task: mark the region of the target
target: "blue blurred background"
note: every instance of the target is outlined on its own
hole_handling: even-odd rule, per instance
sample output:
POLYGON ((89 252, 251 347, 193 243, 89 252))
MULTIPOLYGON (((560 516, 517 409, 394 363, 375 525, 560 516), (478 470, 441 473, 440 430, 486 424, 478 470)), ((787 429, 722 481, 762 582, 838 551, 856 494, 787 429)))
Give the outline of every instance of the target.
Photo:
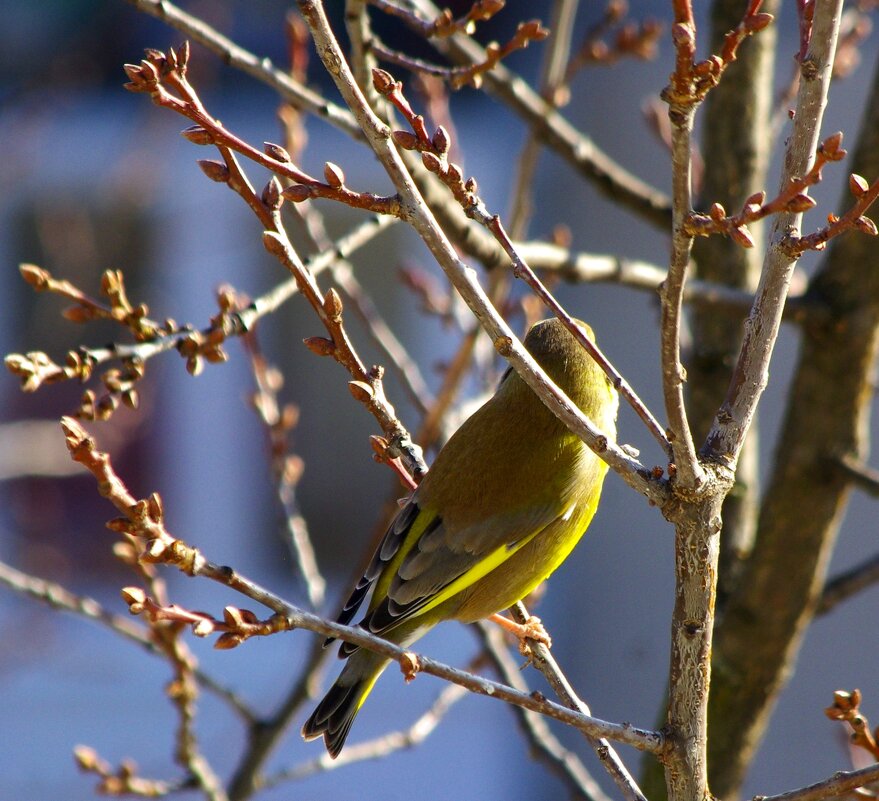
MULTIPOLYGON (((76 344, 102 345, 119 333, 99 326, 78 327, 60 317, 64 301, 30 291, 17 274, 20 261, 35 262, 95 295, 104 269, 123 269, 131 298, 148 303, 152 314, 204 326, 216 309, 214 290, 225 282, 254 297, 286 277, 261 247, 259 224, 235 194, 204 179, 194 160, 210 156, 177 135, 189 123, 122 89, 122 62, 136 62, 145 48, 180 44, 182 36, 120 1, 9 0, 0 27, 0 352, 45 350, 58 361, 76 344)), ((148 362, 140 412, 120 410, 109 423, 89 426, 136 497, 161 492, 170 531, 297 603, 306 598, 281 538, 280 514, 269 476, 264 431, 245 401, 253 383, 243 348, 231 341, 229 362, 192 379, 175 353, 148 362)), ((163 695, 168 666, 102 629, 0 589, 1 799, 93 798, 94 778, 78 774, 70 752, 76 743, 89 744, 112 763, 134 756, 144 776, 171 778, 173 710, 163 695)), ((667 668, 669 615, 672 604, 672 531, 656 512, 611 475, 592 531, 552 581, 538 610, 554 637, 554 654, 596 716, 650 726, 660 712, 667 668)), ((133 581, 111 557, 104 522, 115 514, 96 494, 92 477, 71 470, 54 420, 76 406, 82 388, 62 384, 25 396, 7 374, 0 385, 0 558, 125 613, 118 588, 133 581), (48 420, 48 433, 30 438, 24 455, 9 424, 32 419, 48 420), (8 476, 39 459, 43 470, 73 476, 8 476)), ((300 340, 323 332, 306 303, 297 297, 259 328, 263 349, 287 376, 282 396, 302 412, 292 443, 306 465, 298 495, 330 587, 326 612, 334 612, 377 522, 377 512, 396 490, 390 472, 373 463, 367 439, 376 424, 348 394, 342 369, 307 352, 300 340)), ((358 764, 265 793, 264 798, 407 798, 416 786, 426 799, 534 798, 563 792, 562 785, 531 759, 504 704, 469 696, 457 704, 425 744, 382 761, 358 764)), ((850 764, 838 729, 821 714, 835 688, 863 688, 867 712, 879 720, 879 649, 874 632, 879 588, 872 588, 813 625, 744 793, 773 793, 812 782, 850 764)), ((661 188, 668 187, 668 159, 643 122, 641 107, 661 90, 670 68, 670 48, 663 38, 659 61, 586 70, 575 79, 569 117, 630 170, 661 188)), ((546 237, 558 223, 570 227, 575 248, 664 263, 667 237, 604 201, 554 156, 544 155, 536 183, 532 236, 546 237)), ((397 277, 402 264, 438 273, 423 245, 397 225, 353 259, 359 278, 436 389, 438 364, 455 352, 458 337, 421 313, 397 277)), ((655 297, 609 285, 560 288, 568 309, 592 323, 604 349, 652 409, 661 410, 655 297)), ((466 90, 451 99, 464 165, 493 211, 508 211, 514 161, 526 136, 509 111, 466 90)), ((297 631, 217 653, 208 641, 189 639, 202 664, 267 714, 275 707, 311 646, 312 634, 297 631)), ((195 45, 191 75, 210 111, 251 143, 281 140, 277 96, 195 45)), ((183 4, 244 46, 283 65, 286 3, 205 0, 183 4)), ((411 724, 443 687, 429 676, 406 685, 390 670, 358 720, 352 743, 411 724)), ((305 169, 317 175, 326 159, 343 166, 350 186, 383 192, 389 185, 370 155, 332 128, 309 117, 305 169)), ((200 703, 199 738, 221 775, 229 775, 244 740, 240 725, 225 708, 205 693, 200 703)), ((875 36, 859 69, 833 90, 824 134, 843 128, 853 137, 876 58, 875 36)), ((855 495, 830 572, 852 566, 876 549, 876 507, 855 495)), ((771 384, 762 407, 763 449, 768 460, 796 345, 795 332, 785 329, 774 358, 771 384)), ((472 632, 449 623, 418 644, 419 651, 464 666, 477 649, 472 632)), ((242 599, 207 582, 168 575, 175 602, 215 612, 242 599)), ((301 718, 272 759, 272 771, 317 757, 319 744, 304 745, 296 734, 301 718)), ((549 15, 549 5, 511 1, 491 32, 502 40, 521 17, 549 15)), ((662 461, 633 415, 623 412, 620 437, 638 447, 647 464, 662 461)), ((780 20, 780 81, 786 81, 797 39, 790 8, 780 20)), ((392 372, 386 390, 407 426, 419 422, 392 372)), ((323 203, 332 232, 350 230, 359 216, 323 203)), ((536 76, 541 47, 534 46, 509 62, 529 78, 536 76)), ((608 784, 581 738, 560 727, 557 733, 608 784)), ((833 207, 846 171, 834 170, 815 195, 833 207)), ((632 15, 668 18, 663 2, 632 2, 632 15)), ((366 361, 381 361, 355 320, 350 327, 366 361)), ((336 95, 314 63, 308 77, 331 98, 336 95)), ((583 3, 578 29, 582 32, 598 11, 583 3)), ((526 670, 529 686, 546 692, 541 676, 526 670)), ((623 757, 637 773, 638 755, 623 748, 623 757)), ((268 177, 247 167, 257 187, 268 177)))

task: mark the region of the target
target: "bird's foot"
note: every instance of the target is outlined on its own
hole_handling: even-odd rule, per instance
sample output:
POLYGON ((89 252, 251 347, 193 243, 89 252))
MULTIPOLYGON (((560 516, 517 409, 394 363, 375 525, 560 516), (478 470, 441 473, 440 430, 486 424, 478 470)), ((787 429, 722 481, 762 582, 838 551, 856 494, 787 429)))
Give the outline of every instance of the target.
POLYGON ((489 619, 496 623, 516 637, 519 643, 519 649, 521 654, 530 660, 532 656, 531 646, 529 640, 539 643, 550 649, 552 643, 551 638, 539 618, 531 615, 524 624, 518 623, 500 614, 494 614, 489 619))

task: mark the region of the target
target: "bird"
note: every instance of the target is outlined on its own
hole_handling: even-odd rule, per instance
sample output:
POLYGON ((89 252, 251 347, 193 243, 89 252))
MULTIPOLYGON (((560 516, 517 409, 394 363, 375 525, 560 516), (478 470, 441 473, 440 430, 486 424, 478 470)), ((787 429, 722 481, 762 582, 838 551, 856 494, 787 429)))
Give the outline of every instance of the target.
MULTIPOLYGON (((338 617, 337 623, 349 625, 370 593, 371 597, 359 627, 406 648, 442 620, 453 619, 468 623, 489 617, 527 596, 563 562, 586 531, 597 508, 608 466, 556 417, 512 368, 507 369, 493 396, 467 419, 439 451, 430 470, 396 515, 338 617)), ((524 346, 552 380, 611 441, 615 438, 619 396, 605 372, 557 318, 534 323, 524 339, 524 346)), ((343 641, 338 655, 347 661, 339 676, 301 729, 306 742, 322 736, 332 759, 340 754, 355 718, 388 662, 387 658, 343 641)), ((577 321, 594 343, 594 334, 587 324, 577 321)))

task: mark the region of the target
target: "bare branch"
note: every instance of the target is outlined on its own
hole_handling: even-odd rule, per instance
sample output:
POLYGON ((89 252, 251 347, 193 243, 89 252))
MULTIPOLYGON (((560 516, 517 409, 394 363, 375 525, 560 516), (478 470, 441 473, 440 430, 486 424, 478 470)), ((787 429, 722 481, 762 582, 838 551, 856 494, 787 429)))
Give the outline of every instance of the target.
POLYGON ((348 110, 326 100, 317 93, 294 80, 285 72, 275 67, 269 58, 257 56, 238 45, 199 18, 189 14, 168 0, 126 0, 137 9, 159 19, 201 44, 220 57, 223 62, 250 75, 270 87, 294 107, 308 111, 323 119, 356 139, 362 139, 362 132, 348 110))
POLYGON ((409 727, 402 731, 391 732, 368 741, 348 745, 338 757, 333 758, 327 752, 309 761, 265 778, 258 785, 259 789, 269 789, 285 782, 299 780, 315 774, 328 772, 354 763, 385 758, 399 751, 413 748, 424 742, 434 731, 454 704, 467 695, 467 689, 452 683, 444 688, 429 709, 425 712, 409 727))
POLYGON ((300 0, 299 6, 316 42, 319 55, 331 71, 337 86, 366 133, 370 145, 384 166, 399 193, 407 217, 491 338, 498 352, 508 360, 547 406, 630 484, 660 504, 664 495, 659 479, 599 432, 574 404, 550 382, 491 304, 472 272, 463 264, 445 235, 428 209, 392 143, 389 130, 374 114, 366 103, 350 72, 324 13, 322 4, 314 0, 300 0))
POLYGON ((862 769, 848 772, 840 771, 829 778, 805 787, 775 795, 765 796, 757 796, 751 801, 822 801, 829 798, 837 798, 879 780, 879 763, 862 769))
POLYGON ((879 471, 873 468, 851 455, 844 455, 835 462, 835 466, 842 470, 848 479, 861 490, 874 497, 879 497, 879 471))
MULTIPOLYGON (((542 673, 565 705, 586 715, 592 715, 589 707, 576 693, 545 644, 530 638, 527 643, 531 653, 531 660, 536 668, 542 673)), ((606 739, 586 735, 590 744, 623 796, 628 801, 646 801, 645 797, 619 756, 606 739)), ((520 602, 511 609, 514 619, 521 624, 527 623, 530 617, 524 605, 520 602)))
MULTIPOLYGON (((568 750, 553 734, 543 717, 517 707, 513 711, 532 752, 562 779, 572 796, 589 801, 611 801, 576 755, 568 750)), ((485 622, 476 623, 484 648, 503 681, 516 689, 527 691, 527 685, 522 677, 522 671, 511 655, 506 645, 503 632, 495 625, 485 622)))
POLYGON ((108 455, 97 450, 94 442, 76 420, 64 417, 62 424, 71 458, 85 466, 96 478, 100 494, 110 500, 123 516, 113 521, 114 529, 125 533, 141 544, 139 560, 149 565, 160 563, 176 567, 187 575, 207 578, 230 588, 269 608, 276 613, 271 622, 276 631, 304 628, 322 635, 351 642, 401 664, 408 676, 423 672, 462 686, 474 693, 498 699, 547 715, 595 736, 604 737, 653 753, 660 753, 664 745, 663 735, 658 732, 637 728, 629 724, 611 723, 573 711, 555 703, 520 692, 504 685, 440 663, 402 648, 367 632, 362 628, 341 625, 300 609, 228 567, 209 562, 200 551, 173 537, 165 527, 161 500, 154 492, 149 499, 136 501, 112 468, 108 455))
POLYGON ((849 570, 842 573, 827 582, 822 593, 816 609, 816 614, 824 614, 832 610, 839 604, 879 582, 879 554, 858 564, 849 570))
MULTIPOLYGON (((728 392, 701 450, 707 458, 735 465, 758 402, 768 381, 768 368, 796 260, 789 256, 785 247, 786 236, 799 228, 802 213, 786 212, 776 218, 753 307, 746 324, 742 346, 728 392)), ((780 186, 786 186, 793 177, 808 173, 815 154, 828 92, 841 12, 841 1, 818 4, 809 53, 803 63, 803 77, 798 94, 797 109, 787 150, 780 186)))
MULTIPOLYGON (((637 177, 615 162, 584 134, 576 129, 522 79, 501 64, 485 75, 484 87, 492 94, 500 98, 535 130, 540 139, 594 184, 601 192, 655 225, 666 228, 671 220, 671 204, 669 198, 637 177)), ((470 37, 460 33, 446 39, 435 41, 435 46, 458 63, 471 64, 485 61, 485 50, 470 37)), ((417 6, 428 16, 438 13, 438 8, 429 0, 418 0, 417 6)))

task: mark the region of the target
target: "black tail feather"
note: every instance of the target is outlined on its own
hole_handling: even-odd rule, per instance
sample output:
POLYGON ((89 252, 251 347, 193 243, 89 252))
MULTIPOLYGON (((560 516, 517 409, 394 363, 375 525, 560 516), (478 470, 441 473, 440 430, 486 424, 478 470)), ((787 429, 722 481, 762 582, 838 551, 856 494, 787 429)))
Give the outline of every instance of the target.
POLYGON ((369 682, 360 680, 351 685, 343 686, 338 682, 334 684, 302 727, 302 736, 307 740, 315 739, 322 735, 328 752, 334 760, 343 748, 353 722, 358 712, 365 694, 364 690, 369 682))

